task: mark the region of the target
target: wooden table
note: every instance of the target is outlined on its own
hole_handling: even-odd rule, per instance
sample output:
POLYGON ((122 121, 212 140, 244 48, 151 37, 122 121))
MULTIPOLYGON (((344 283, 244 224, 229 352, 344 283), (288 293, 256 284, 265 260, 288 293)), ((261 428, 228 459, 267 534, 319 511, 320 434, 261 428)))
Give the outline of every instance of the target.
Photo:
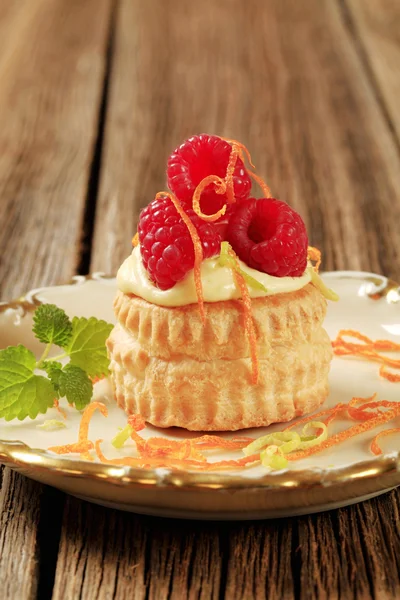
MULTIPOLYGON (((400 6, 398 0, 119 0, 0 0, 0 278, 2 299, 14 297, 34 286, 63 283, 76 273, 101 270, 112 274, 129 251, 139 209, 165 186, 165 162, 170 150, 192 133, 207 131, 242 140, 251 149, 256 165, 277 196, 290 202, 305 218, 312 243, 323 250, 325 269, 364 269, 400 278, 400 6)), ((399 598, 400 594, 400 493, 395 490, 377 499, 345 509, 302 518, 246 523, 199 523, 157 519, 108 510, 82 502, 3 469, 0 502, 0 594, 2 599, 155 599, 250 599, 399 598)))

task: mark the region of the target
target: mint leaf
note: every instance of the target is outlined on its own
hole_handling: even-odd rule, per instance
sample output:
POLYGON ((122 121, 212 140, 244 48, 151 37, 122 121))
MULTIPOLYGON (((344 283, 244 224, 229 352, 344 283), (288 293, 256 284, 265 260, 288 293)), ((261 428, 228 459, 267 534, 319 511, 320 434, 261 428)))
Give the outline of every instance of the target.
POLYGON ((10 346, 6 349, 0 350, 0 360, 15 362, 20 368, 21 372, 25 368, 32 372, 34 371, 36 364, 36 359, 33 353, 21 344, 17 346, 10 346))
POLYGON ((41 364, 41 368, 46 371, 53 386, 55 391, 55 395, 58 399, 61 395, 59 392, 60 384, 60 378, 62 374, 62 363, 55 361, 45 361, 41 364))
POLYGON ((54 344, 61 347, 67 345, 71 337, 72 331, 72 325, 65 311, 52 304, 43 304, 36 309, 33 318, 33 332, 39 341, 46 344, 54 344))
POLYGON ((32 420, 40 413, 46 413, 48 408, 52 406, 54 402, 55 393, 51 382, 46 378, 35 374, 36 359, 33 353, 24 346, 20 345, 16 347, 11 347, 0 351, 0 416, 8 421, 16 418, 22 420, 29 416, 32 420))
POLYGON ((64 347, 65 351, 70 357, 70 364, 77 366, 84 370, 88 376, 93 377, 107 376, 109 363, 105 343, 113 327, 113 325, 92 317, 90 319, 74 317, 72 321, 72 335, 68 345, 64 347))
POLYGON ((62 371, 55 371, 57 378, 57 386, 60 397, 66 397, 69 403, 75 405, 76 409, 81 410, 90 402, 93 392, 93 384, 86 372, 76 365, 67 364, 62 371))

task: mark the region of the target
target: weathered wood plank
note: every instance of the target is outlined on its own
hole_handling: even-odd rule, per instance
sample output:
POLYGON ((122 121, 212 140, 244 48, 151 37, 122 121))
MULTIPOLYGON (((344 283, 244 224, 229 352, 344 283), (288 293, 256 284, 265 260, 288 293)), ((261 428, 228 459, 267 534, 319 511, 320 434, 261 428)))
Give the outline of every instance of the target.
POLYGON ((346 0, 343 4, 348 20, 348 25, 350 29, 358 39, 360 52, 373 81, 377 88, 377 93, 383 105, 389 121, 400 144, 400 113, 399 109, 400 83, 399 65, 400 61, 400 10, 398 0, 346 0))
MULTIPOLYGON (((101 95, 111 0, 68 0, 56 0, 4 0, 0 5, 0 150, 0 293, 3 299, 14 297, 33 286, 61 282, 74 274, 78 254, 86 192, 101 95)), ((0 499, 0 577, 2 598, 26 600, 47 589, 46 582, 40 579, 41 574, 52 579, 53 573, 45 573, 45 567, 51 565, 51 557, 46 556, 46 549, 53 531, 58 531, 58 512, 54 507, 40 530, 40 519, 49 507, 52 496, 49 490, 5 468, 2 473, 0 499), (41 530, 44 539, 38 538, 41 530)))
POLYGON ((132 597, 138 600, 146 598, 153 600, 168 598, 179 600, 183 598, 217 599, 221 572, 221 561, 217 529, 213 524, 157 519, 126 514, 92 505, 68 497, 66 501, 54 590, 53 599, 76 598, 106 600, 110 598, 121 598, 132 597))
POLYGON ((3 469, 0 496, 0 579, 3 597, 9 599, 14 598, 29 599, 35 597, 37 587, 38 569, 36 546, 38 524, 40 512, 40 499, 42 492, 42 486, 7 469, 3 469))
POLYGON ((46 0, 11 2, 7 0, 1 10, 0 30, 5 32, 0 38, 0 216, 0 245, 2 252, 0 267, 1 294, 3 298, 22 293, 27 287, 66 280, 71 276, 77 264, 83 214, 103 81, 106 42, 111 0, 98 0, 81 1, 46 0))

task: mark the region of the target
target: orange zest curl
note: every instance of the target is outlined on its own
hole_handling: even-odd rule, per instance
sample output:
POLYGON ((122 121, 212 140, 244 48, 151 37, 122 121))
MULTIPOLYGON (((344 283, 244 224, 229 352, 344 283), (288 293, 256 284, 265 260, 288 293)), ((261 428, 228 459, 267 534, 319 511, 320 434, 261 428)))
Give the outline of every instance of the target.
POLYGON ((332 343, 334 354, 338 356, 342 356, 351 355, 367 359, 368 360, 382 363, 379 372, 380 376, 392 382, 400 382, 400 375, 389 371, 385 368, 390 367, 394 369, 400 369, 400 360, 391 358, 381 353, 384 352, 400 352, 400 344, 394 342, 390 340, 379 340, 373 341, 368 337, 355 330, 340 330, 336 338, 332 343), (344 337, 351 337, 362 343, 356 343, 345 340, 344 337))
POLYGON ((232 145, 232 153, 235 152, 242 160, 245 164, 245 155, 252 169, 246 168, 248 175, 258 184, 266 198, 271 198, 272 196, 271 191, 269 187, 260 176, 255 173, 255 166, 252 161, 250 153, 246 146, 237 140, 224 138, 223 139, 232 145))
POLYGON ((187 227, 193 243, 195 259, 194 262, 194 279, 201 318, 204 324, 206 320, 205 312, 201 276, 201 266, 203 259, 203 251, 201 241, 196 228, 190 218, 184 210, 175 195, 170 192, 158 192, 156 195, 156 199, 167 197, 171 200, 177 211, 187 227))
POLYGON ((201 180, 197 186, 193 195, 192 202, 192 206, 195 213, 203 220, 207 222, 214 222, 226 213, 226 204, 218 211, 214 214, 209 215, 202 213, 200 206, 200 199, 203 192, 208 186, 214 184, 217 194, 224 194, 227 189, 227 183, 217 175, 210 175, 201 180))
POLYGON ((394 434, 396 433, 400 433, 400 428, 393 428, 391 429, 385 430, 377 434, 373 439, 371 443, 370 448, 371 452, 375 455, 379 455, 382 454, 382 450, 379 445, 378 441, 381 437, 385 437, 388 435, 394 434))
MULTIPOLYGON (((87 407, 83 413, 77 443, 49 448, 60 455, 78 451, 83 459, 94 460, 88 452, 94 448, 98 459, 105 464, 142 468, 163 467, 174 469, 209 471, 236 469, 258 464, 262 460, 259 453, 239 458, 209 462, 203 452, 222 449, 231 451, 242 450, 256 440, 246 436, 238 436, 228 439, 213 435, 205 435, 195 438, 182 440, 173 440, 160 437, 153 437, 146 440, 137 433, 145 427, 145 420, 139 415, 133 415, 128 418, 128 424, 131 428, 131 437, 136 447, 137 456, 121 456, 117 458, 109 459, 102 453, 101 446, 102 440, 96 440, 95 443, 88 439, 88 429, 91 417, 97 408, 107 417, 107 409, 102 403, 94 402, 87 407)), ((288 461, 300 460, 330 448, 351 438, 387 423, 400 415, 400 403, 386 400, 376 400, 376 393, 368 398, 353 397, 349 403, 339 403, 333 407, 308 416, 288 425, 283 432, 323 418, 323 422, 326 426, 340 414, 345 415, 358 422, 345 430, 328 437, 319 443, 302 449, 296 449, 285 454, 288 461)), ((371 452, 376 455, 383 453, 378 442, 381 437, 400 432, 400 428, 394 428, 377 433, 371 443, 371 452)))
POLYGON ((72 444, 50 447, 49 450, 58 454, 75 453, 81 453, 81 458, 86 459, 88 458, 88 451, 94 448, 94 444, 88 438, 89 425, 94 412, 98 409, 104 417, 108 417, 108 412, 107 408, 102 402, 93 402, 88 404, 83 413, 80 424, 78 438, 78 442, 72 444))
MULTIPOLYGON (((151 456, 142 454, 138 457, 121 457, 114 459, 107 459, 103 453, 100 446, 103 440, 96 440, 95 445, 95 449, 97 456, 101 462, 105 464, 143 468, 156 468, 163 467, 181 470, 186 470, 189 468, 200 471, 213 471, 221 469, 236 469, 254 463, 260 462, 260 458, 257 454, 235 460, 226 460, 209 463, 205 459, 202 461, 191 458, 186 451, 181 457, 174 455, 160 454, 151 456)), ((187 448, 189 448, 190 440, 183 442, 177 442, 187 448)), ((164 440, 164 442, 171 442, 171 440, 164 440)))
POLYGON ((321 263, 321 251, 317 248, 310 246, 308 248, 308 260, 313 261, 316 263, 313 267, 314 271, 318 274, 319 270, 321 263))
MULTIPOLYGON (((252 314, 252 306, 251 299, 246 282, 242 274, 235 269, 233 273, 241 294, 241 300, 243 307, 245 329, 247 333, 249 341, 252 365, 252 382, 254 385, 258 383, 259 373, 259 363, 257 349, 257 341, 253 317, 252 314)), ((230 248, 229 254, 235 261, 239 269, 239 265, 237 257, 234 251, 230 248)))
POLYGON ((393 383, 400 382, 400 374, 396 374, 391 372, 387 370, 387 369, 384 363, 380 368, 379 371, 379 375, 383 378, 384 378, 393 383))
POLYGON ((372 415, 372 417, 357 424, 328 438, 319 444, 306 449, 290 453, 285 456, 290 461, 298 460, 309 456, 327 449, 347 440, 355 436, 370 430, 380 425, 382 425, 390 421, 400 415, 400 403, 384 401, 391 407, 391 409, 378 414, 372 415))
POLYGON ((64 419, 67 419, 67 414, 65 410, 59 406, 59 401, 58 399, 54 399, 54 403, 53 405, 56 410, 62 415, 64 419))
MULTIPOLYGON (((216 175, 209 175, 199 182, 194 192, 192 202, 192 206, 195 213, 206 222, 214 222, 224 215, 228 205, 235 202, 233 178, 238 156, 245 162, 245 155, 253 170, 255 168, 248 150, 243 144, 235 140, 223 138, 231 145, 231 151, 227 167, 226 174, 224 179, 216 175), (214 185, 217 194, 226 194, 227 202, 220 210, 213 214, 207 215, 201 211, 200 202, 201 196, 204 190, 210 185, 214 185)), ((260 187, 263 193, 266 198, 271 198, 272 196, 270 189, 263 179, 250 169, 245 167, 248 174, 260 187)))
POLYGON ((231 204, 235 203, 234 188, 233 176, 239 154, 239 150, 237 146, 232 146, 232 149, 230 155, 226 173, 225 182, 227 199, 227 203, 231 204))
POLYGON ((137 231, 136 233, 132 239, 132 246, 135 247, 139 245, 139 235, 137 231))

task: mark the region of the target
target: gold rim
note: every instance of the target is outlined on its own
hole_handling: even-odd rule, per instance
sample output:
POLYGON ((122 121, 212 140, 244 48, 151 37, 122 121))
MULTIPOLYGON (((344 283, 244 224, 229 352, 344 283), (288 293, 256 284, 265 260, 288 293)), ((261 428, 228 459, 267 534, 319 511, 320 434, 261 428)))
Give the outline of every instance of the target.
MULTIPOLYGON (((357 480, 373 480, 386 475, 392 475, 400 470, 400 452, 356 463, 352 465, 336 469, 323 470, 318 468, 292 471, 288 470, 283 473, 268 473, 257 479, 244 478, 240 475, 188 472, 151 469, 143 469, 121 466, 108 465, 53 455, 44 450, 32 448, 20 441, 0 440, 0 462, 12 468, 21 469, 30 468, 38 472, 50 472, 55 475, 103 481, 115 486, 136 486, 147 487, 158 486, 162 483, 163 489, 204 489, 255 490, 259 489, 284 490, 340 485, 357 480)), ((344 271, 331 274, 339 278, 350 278, 373 284, 376 288, 365 293, 374 300, 384 300, 390 304, 400 302, 400 286, 392 280, 371 273, 344 271)), ((41 302, 38 297, 45 288, 39 288, 14 301, 0 303, 0 313, 8 309, 15 310, 21 317, 35 309, 41 302)), ((80 285, 90 280, 100 281, 114 279, 99 272, 88 276, 76 276, 68 285, 80 285)))

